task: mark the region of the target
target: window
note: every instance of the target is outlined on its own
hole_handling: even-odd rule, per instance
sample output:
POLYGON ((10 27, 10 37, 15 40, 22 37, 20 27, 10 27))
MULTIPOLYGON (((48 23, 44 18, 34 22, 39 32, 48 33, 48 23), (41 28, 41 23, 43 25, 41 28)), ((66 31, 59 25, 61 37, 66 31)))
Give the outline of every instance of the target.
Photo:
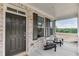
POLYGON ((7 10, 14 12, 18 13, 17 12, 17 10, 9 7, 7 7, 7 10))
POLYGON ((45 18, 45 24, 46 30, 45 28, 46 32, 45 30, 46 33, 45 36, 48 37, 51 35, 53 35, 53 21, 47 18, 45 18))
POLYGON ((53 35, 53 28, 50 28, 50 35, 53 35))
POLYGON ((50 19, 46 18, 45 23, 45 25, 47 28, 50 27, 50 19))
POLYGON ((18 9, 12 9, 14 8, 7 7, 7 10, 13 12, 23 15, 25 15, 25 12, 17 10, 18 9))
POLYGON ((45 36, 44 35, 44 28, 38 28, 38 38, 41 37, 45 36))
POLYGON ((48 37, 50 36, 50 19, 46 18, 45 20, 45 24, 46 30, 45 28, 46 31, 45 32, 47 33, 45 34, 47 38, 48 37))
POLYGON ((33 13, 33 40, 37 40, 39 37, 43 37, 44 35, 44 18, 39 16, 37 15, 39 14, 33 13))
POLYGON ((53 35, 53 21, 51 19, 50 24, 50 35, 53 35))
POLYGON ((38 20, 37 21, 38 27, 44 27, 44 18, 39 16, 38 15, 38 20))
POLYGON ((26 15, 25 14, 25 12, 19 11, 17 12, 20 14, 26 15))
POLYGON ((44 18, 39 16, 38 15, 37 25, 38 23, 37 29, 38 27, 38 35, 37 33, 38 37, 43 37, 44 35, 44 18))

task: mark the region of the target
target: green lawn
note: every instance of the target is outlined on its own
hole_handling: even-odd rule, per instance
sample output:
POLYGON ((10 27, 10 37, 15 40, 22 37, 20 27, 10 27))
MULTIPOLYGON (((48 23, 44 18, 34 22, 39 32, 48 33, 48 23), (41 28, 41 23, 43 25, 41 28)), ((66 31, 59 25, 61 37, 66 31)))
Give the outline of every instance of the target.
POLYGON ((56 32, 67 33, 77 33, 77 28, 56 28, 56 32))

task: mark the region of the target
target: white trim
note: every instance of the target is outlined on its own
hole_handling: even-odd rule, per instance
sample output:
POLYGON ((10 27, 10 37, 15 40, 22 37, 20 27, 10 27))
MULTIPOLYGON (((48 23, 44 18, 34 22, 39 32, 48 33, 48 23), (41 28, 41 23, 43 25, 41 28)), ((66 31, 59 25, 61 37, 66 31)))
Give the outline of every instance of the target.
POLYGON ((8 11, 5 12, 11 13, 16 15, 25 16, 26 18, 26 15, 19 14, 11 11, 6 10, 8 11))
POLYGON ((3 6, 3 56, 5 56, 5 28, 6 30, 5 24, 5 22, 6 18, 5 20, 6 14, 5 16, 6 8, 5 3, 3 6))
MULTIPOLYGON (((26 10, 24 10, 15 6, 13 6, 10 4, 4 4, 4 10, 3 8, 4 12, 4 13, 3 17, 4 15, 3 20, 4 20, 3 23, 4 23, 3 30, 3 56, 5 56, 5 39, 6 41, 5 34, 6 32, 5 31, 6 27, 5 26, 6 14, 6 12, 12 13, 13 14, 22 16, 26 17, 26 28, 27 28, 27 19, 26 10), (18 11, 22 11, 25 12, 25 15, 20 14, 10 11, 7 10, 7 7, 12 7, 10 8, 17 9, 18 11)), ((26 35, 26 54, 27 52, 27 48, 28 50, 27 45, 27 41, 28 43, 27 37, 26 35)), ((27 29, 26 29, 26 33, 27 33, 27 29)))
MULTIPOLYGON (((9 4, 4 4, 8 7, 10 7, 17 10, 21 11, 26 12, 26 9, 21 8, 16 6, 17 5, 13 5, 8 3, 9 4)), ((26 8, 26 7, 25 6, 25 8, 26 8)))
MULTIPOLYGON (((18 15, 27 17, 26 10, 27 9, 23 9, 13 5, 9 4, 5 4, 6 8, 6 12, 7 12, 18 15), (18 12, 13 12, 8 10, 7 11, 7 7, 13 8, 13 9, 17 10, 17 11, 18 12), (19 11, 25 12, 25 15, 21 14, 19 14, 18 11, 19 11)), ((25 8, 26 8, 26 7, 25 6, 25 8)))

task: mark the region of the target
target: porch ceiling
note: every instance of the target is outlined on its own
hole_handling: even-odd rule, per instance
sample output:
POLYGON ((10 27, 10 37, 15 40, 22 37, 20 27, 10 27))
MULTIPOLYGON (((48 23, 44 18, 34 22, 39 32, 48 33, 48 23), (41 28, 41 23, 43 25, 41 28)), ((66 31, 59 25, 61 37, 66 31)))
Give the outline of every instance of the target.
POLYGON ((55 18, 53 19, 62 19, 67 18, 76 17, 77 15, 77 4, 73 3, 29 3, 27 4, 35 8, 36 8, 45 13, 52 16, 53 17, 55 18))

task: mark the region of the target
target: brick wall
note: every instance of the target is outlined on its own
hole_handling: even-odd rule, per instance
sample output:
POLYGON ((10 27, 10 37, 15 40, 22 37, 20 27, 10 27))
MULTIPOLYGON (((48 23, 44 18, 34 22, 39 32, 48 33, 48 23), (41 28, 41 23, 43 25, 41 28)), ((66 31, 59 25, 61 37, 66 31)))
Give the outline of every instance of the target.
MULTIPOLYGON (((43 46, 43 41, 44 37, 40 38, 37 40, 33 40, 33 14, 34 12, 43 17, 47 17, 50 18, 46 15, 44 15, 38 11, 31 8, 27 6, 24 6, 22 4, 15 4, 15 7, 16 5, 18 9, 18 6, 23 6, 24 9, 26 10, 26 17, 27 15, 26 20, 26 47, 27 47, 26 51, 29 55, 30 53, 33 49, 40 48, 43 46), (26 8, 24 8, 24 7, 25 7, 26 8)), ((3 4, 0 4, 0 45, 3 46, 2 44, 3 40, 3 36, 4 30, 3 32, 4 26, 3 28, 4 23, 3 25, 4 18, 2 18, 6 15, 3 15, 3 4)), ((13 3, 13 5, 14 5, 14 4, 13 3)))
POLYGON ((33 40, 33 13, 37 13, 39 15, 43 17, 46 17, 37 11, 32 9, 33 8, 27 7, 27 36, 26 34, 27 38, 26 40, 29 40, 26 42, 28 42, 27 46, 28 44, 27 48, 28 46, 27 51, 30 56, 31 51, 35 50, 34 49, 42 47, 42 44, 43 40, 41 40, 45 37, 40 38, 37 40, 33 40))
POLYGON ((3 33, 3 7, 2 9, 3 5, 1 3, 0 8, 0 42, 4 40, 1 39, 3 39, 3 35, 2 37, 3 33))
POLYGON ((0 4, 0 55, 3 55, 3 4, 0 4))

